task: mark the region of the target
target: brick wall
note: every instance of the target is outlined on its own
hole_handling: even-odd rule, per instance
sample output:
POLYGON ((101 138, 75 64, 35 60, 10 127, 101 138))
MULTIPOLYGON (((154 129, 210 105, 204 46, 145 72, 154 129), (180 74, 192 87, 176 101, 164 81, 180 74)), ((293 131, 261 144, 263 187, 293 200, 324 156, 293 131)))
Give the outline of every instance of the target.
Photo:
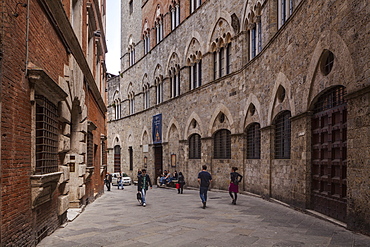
MULTIPOLYGON (((27 9, 18 4, 17 10, 19 17, 11 16, 18 1, 9 0, 5 4, 5 19, 2 20, 4 25, 2 43, 3 55, 1 71, 1 152, 1 207, 0 238, 1 246, 34 246, 38 228, 46 226, 48 232, 53 231, 60 225, 57 214, 57 192, 53 194, 51 201, 32 210, 30 177, 33 173, 32 160, 32 123, 31 119, 32 111, 32 105, 30 101, 30 86, 28 81, 25 77, 26 61, 26 19, 27 9)), ((58 77, 63 74, 63 65, 68 62, 66 50, 48 19, 44 14, 37 1, 30 1, 30 24, 28 48, 28 60, 46 71, 54 81, 58 82, 58 77)))
POLYGON ((94 123, 97 128, 92 131, 93 135, 93 143, 98 147, 94 151, 93 162, 94 170, 91 176, 89 183, 87 183, 85 199, 91 202, 95 200, 97 196, 101 195, 104 191, 104 177, 105 173, 103 173, 101 169, 103 164, 106 164, 106 161, 101 162, 102 148, 101 141, 102 135, 107 136, 105 113, 101 112, 96 102, 91 93, 92 92, 87 92, 86 95, 87 99, 86 100, 88 109, 88 119, 94 123))
POLYGON ((4 25, 4 35, 2 41, 3 57, 1 71, 2 74, 1 89, 1 156, 1 218, 0 227, 2 239, 0 241, 4 247, 13 243, 22 246, 30 245, 32 242, 32 229, 33 223, 32 219, 30 187, 29 176, 31 173, 31 145, 30 141, 31 135, 31 120, 30 122, 31 107, 29 99, 29 86, 24 78, 25 64, 25 36, 26 24, 25 20, 26 8, 18 7, 19 17, 15 18, 11 14, 15 7, 16 1, 7 1, 5 5, 3 10, 7 13, 2 21, 4 25))

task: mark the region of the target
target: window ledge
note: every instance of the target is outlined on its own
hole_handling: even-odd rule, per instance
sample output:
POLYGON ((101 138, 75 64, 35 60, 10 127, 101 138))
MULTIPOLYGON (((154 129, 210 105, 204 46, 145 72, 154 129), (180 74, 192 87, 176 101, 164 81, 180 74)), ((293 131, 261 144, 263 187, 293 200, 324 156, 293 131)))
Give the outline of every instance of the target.
POLYGON ((42 204, 51 200, 52 195, 56 188, 61 175, 64 173, 62 172, 53 172, 55 173, 51 173, 39 175, 31 175, 30 177, 31 181, 32 197, 32 208, 38 207, 42 204))

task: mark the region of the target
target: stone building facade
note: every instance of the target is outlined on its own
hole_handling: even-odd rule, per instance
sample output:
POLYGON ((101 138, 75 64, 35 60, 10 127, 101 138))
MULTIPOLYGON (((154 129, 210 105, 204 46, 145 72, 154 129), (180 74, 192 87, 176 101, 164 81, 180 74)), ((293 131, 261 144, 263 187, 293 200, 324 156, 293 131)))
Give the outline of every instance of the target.
POLYGON ((82 208, 104 192, 103 178, 106 170, 106 81, 105 54, 107 50, 105 39, 105 0, 69 0, 65 1, 35 0, 19 1, 9 0, 0 2, 1 17, 0 22, 0 113, 1 119, 0 212, 0 246, 35 246, 42 239, 68 220, 68 209, 73 208, 82 208))
POLYGON ((226 0, 148 0, 138 1, 124 0, 122 4, 122 71, 120 76, 108 82, 108 169, 112 171, 124 170, 135 178, 137 169, 145 168, 155 178, 164 170, 183 172, 188 186, 197 187, 197 174, 205 163, 213 176, 213 188, 228 190, 230 168, 236 166, 243 175, 242 190, 286 203, 294 207, 320 213, 345 223, 349 229, 370 233, 370 102, 368 13, 370 4, 363 0, 338 1, 290 0, 226 0))

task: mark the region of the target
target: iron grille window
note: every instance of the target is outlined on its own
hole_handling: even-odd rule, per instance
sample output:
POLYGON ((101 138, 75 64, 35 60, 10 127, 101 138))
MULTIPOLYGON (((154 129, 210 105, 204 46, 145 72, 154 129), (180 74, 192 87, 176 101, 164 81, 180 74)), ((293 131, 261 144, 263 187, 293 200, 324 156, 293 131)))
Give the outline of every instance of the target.
POLYGON ((253 123, 247 127, 247 159, 260 159, 261 149, 261 137, 260 124, 258 123, 253 123))
POLYGON ((194 134, 190 136, 189 141, 189 159, 200 159, 201 157, 201 138, 199 134, 194 134))
POLYGON ((43 174, 50 173, 58 171, 58 115, 57 107, 51 102, 43 96, 39 95, 36 95, 36 174, 43 174))
POLYGON ((290 119, 291 115, 290 111, 285 111, 281 113, 277 116, 274 125, 275 123, 275 159, 290 159, 291 141, 291 124, 290 119))
POLYGON ((87 158, 86 156, 87 163, 87 167, 92 167, 93 165, 94 146, 93 141, 93 135, 91 131, 88 131, 87 134, 87 158))
POLYGON ((341 86, 339 86, 327 92, 320 96, 316 104, 315 105, 314 111, 315 113, 323 111, 334 108, 334 107, 339 106, 345 103, 346 103, 344 96, 345 96, 346 92, 345 87, 341 86))
POLYGON ((104 139, 101 143, 101 147, 102 151, 101 150, 102 154, 102 165, 106 165, 107 163, 107 156, 106 147, 106 143, 104 139))
POLYGON ((120 172, 121 172, 121 147, 118 145, 117 144, 114 148, 114 171, 115 173, 120 172))
POLYGON ((217 159, 230 159, 231 157, 231 134, 229 130, 224 129, 217 131, 214 135, 214 158, 217 159))

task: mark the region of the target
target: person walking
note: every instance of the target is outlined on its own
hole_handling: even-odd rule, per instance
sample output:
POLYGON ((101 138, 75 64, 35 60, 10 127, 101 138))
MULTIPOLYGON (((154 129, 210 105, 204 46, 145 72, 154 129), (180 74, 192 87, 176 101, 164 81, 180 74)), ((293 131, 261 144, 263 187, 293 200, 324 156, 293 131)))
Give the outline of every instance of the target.
POLYGON ((112 174, 111 174, 108 172, 107 171, 104 181, 107 188, 107 191, 110 191, 112 182, 112 174))
POLYGON ((123 188, 121 189, 123 190, 124 189, 123 180, 123 176, 120 172, 119 175, 117 177, 117 189, 123 188))
POLYGON ((143 207, 147 206, 146 205, 146 192, 148 189, 148 185, 150 185, 150 189, 152 189, 152 185, 150 177, 147 173, 146 175, 146 169, 142 169, 141 173, 138 177, 138 191, 141 192, 141 202, 143 207))
POLYGON ((200 185, 200 197, 202 201, 203 207, 201 208, 205 209, 206 207, 207 198, 207 194, 211 181, 212 183, 212 178, 211 174, 207 171, 207 166, 205 165, 202 166, 202 171, 198 173, 198 182, 200 185))
POLYGON ((229 193, 229 194, 232 199, 232 204, 235 205, 236 205, 237 197, 237 193, 239 192, 238 187, 238 185, 241 181, 243 177, 242 175, 241 175, 237 172, 238 168, 236 167, 232 167, 230 175, 229 193))
POLYGON ((181 173, 183 172, 179 172, 178 179, 178 185, 179 183, 178 188, 179 186, 178 190, 178 194, 181 194, 179 193, 183 194, 183 190, 185 183, 185 179, 183 174, 181 173))

